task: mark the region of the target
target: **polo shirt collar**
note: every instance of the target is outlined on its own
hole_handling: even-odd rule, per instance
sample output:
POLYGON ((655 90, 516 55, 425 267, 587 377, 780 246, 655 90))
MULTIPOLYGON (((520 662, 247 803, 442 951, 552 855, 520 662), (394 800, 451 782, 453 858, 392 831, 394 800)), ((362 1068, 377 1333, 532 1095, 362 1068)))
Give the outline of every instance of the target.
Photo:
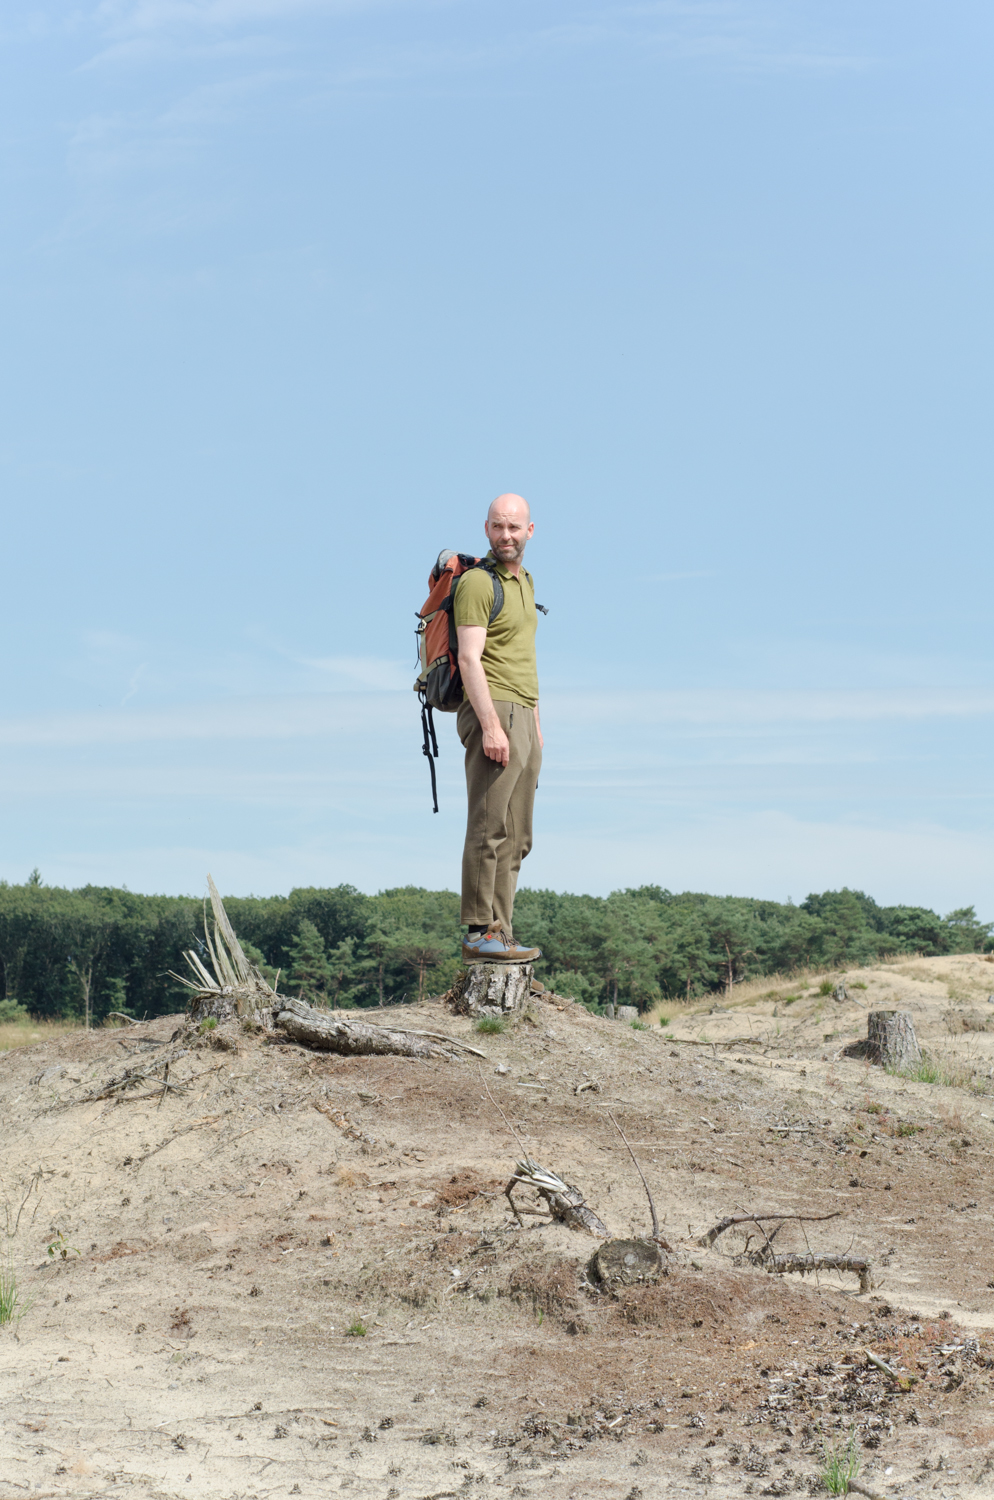
MULTIPOLYGON (((492 569, 503 579, 515 582, 520 581, 515 579, 503 563, 496 558, 492 550, 488 550, 486 557, 487 563, 491 565, 492 569)), ((523 566, 521 570, 524 575, 530 579, 531 576, 523 566)))

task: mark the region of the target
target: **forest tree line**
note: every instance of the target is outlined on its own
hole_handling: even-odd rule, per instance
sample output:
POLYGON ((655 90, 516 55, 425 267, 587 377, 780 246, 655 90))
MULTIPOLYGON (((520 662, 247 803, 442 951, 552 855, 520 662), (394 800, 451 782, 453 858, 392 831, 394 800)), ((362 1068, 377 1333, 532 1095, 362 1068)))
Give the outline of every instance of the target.
MULTIPOLYGON (((643 1010, 665 998, 692 999, 748 978, 810 966, 829 970, 899 953, 941 954, 994 949, 993 924, 979 921, 972 906, 942 916, 921 907, 881 906, 861 892, 846 889, 809 896, 798 905, 664 890, 648 885, 599 897, 525 889, 518 893, 514 925, 522 938, 544 950, 535 970, 548 986, 597 1010, 609 1002, 634 1004, 643 1010)), ((88 886, 73 890, 47 886, 35 871, 24 885, 0 882, 0 1020, 25 1016, 102 1020, 112 1011, 140 1018, 183 1010, 187 995, 170 973, 185 974, 184 949, 204 953, 204 903, 197 898, 141 895, 124 889, 88 886)), ((283 897, 225 897, 226 909, 248 955, 279 990, 331 1008, 402 1003, 445 990, 460 966, 459 898, 454 892, 405 887, 369 896, 345 884, 334 888, 300 888, 283 897)))

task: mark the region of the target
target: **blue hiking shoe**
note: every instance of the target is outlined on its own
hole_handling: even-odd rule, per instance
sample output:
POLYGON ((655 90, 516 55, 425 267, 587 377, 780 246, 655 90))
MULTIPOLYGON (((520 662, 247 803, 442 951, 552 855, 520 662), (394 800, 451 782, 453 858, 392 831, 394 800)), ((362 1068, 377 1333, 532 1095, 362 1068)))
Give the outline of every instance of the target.
POLYGON ((521 947, 499 927, 494 926, 472 942, 464 941, 462 947, 463 962, 467 964, 488 962, 517 963, 530 963, 541 957, 541 949, 521 947))

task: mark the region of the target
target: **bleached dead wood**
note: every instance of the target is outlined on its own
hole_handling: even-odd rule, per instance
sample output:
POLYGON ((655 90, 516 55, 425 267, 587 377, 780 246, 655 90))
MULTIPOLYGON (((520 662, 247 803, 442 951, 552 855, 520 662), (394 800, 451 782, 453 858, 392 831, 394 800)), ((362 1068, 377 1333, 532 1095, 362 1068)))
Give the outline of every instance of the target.
POLYGON ((194 978, 171 973, 173 977, 193 992, 188 1005, 188 1018, 193 1024, 211 1018, 220 1024, 237 1018, 271 1030, 277 996, 256 967, 249 962, 233 930, 212 877, 208 874, 207 880, 214 920, 213 940, 204 914, 205 943, 211 966, 210 971, 195 951, 187 950, 184 955, 194 978))
POLYGON ((559 1220, 572 1229, 606 1237, 610 1233, 597 1215, 586 1205, 583 1195, 577 1187, 568 1184, 527 1156, 515 1164, 517 1169, 504 1190, 517 1223, 524 1227, 518 1209, 513 1200, 512 1193, 515 1186, 524 1185, 534 1188, 548 1203, 551 1217, 559 1220))
POLYGON ((454 1013, 476 1017, 492 1016, 507 1017, 522 1012, 532 992, 533 968, 532 964, 477 963, 469 966, 459 973, 443 1000, 454 1013))
POLYGON ((462 1051, 481 1058, 486 1054, 454 1038, 437 1034, 373 1025, 340 1012, 320 1011, 300 999, 278 994, 248 960, 231 925, 212 876, 207 877, 214 922, 212 938, 205 912, 204 929, 206 950, 211 970, 193 949, 184 953, 194 978, 172 975, 193 992, 188 1008, 188 1021, 197 1025, 210 1018, 220 1023, 235 1020, 271 1032, 276 1026, 304 1046, 345 1055, 397 1055, 415 1058, 451 1060, 462 1051))
POLYGON ((374 1025, 345 1016, 343 1012, 318 1011, 299 999, 281 996, 274 1023, 293 1039, 313 1048, 349 1055, 397 1055, 427 1059, 451 1060, 460 1052, 483 1058, 484 1053, 454 1038, 374 1025))

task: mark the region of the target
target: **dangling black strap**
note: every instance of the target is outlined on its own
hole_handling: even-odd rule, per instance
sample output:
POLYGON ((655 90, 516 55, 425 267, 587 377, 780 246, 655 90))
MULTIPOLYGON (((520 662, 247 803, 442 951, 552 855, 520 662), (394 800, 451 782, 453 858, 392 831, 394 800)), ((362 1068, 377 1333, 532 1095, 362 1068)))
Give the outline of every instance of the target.
POLYGON ((438 746, 434 728, 432 708, 422 699, 421 715, 423 730, 423 755, 428 758, 430 773, 433 802, 433 812, 437 814, 439 809, 438 805, 436 775, 434 761, 438 756, 438 746))

